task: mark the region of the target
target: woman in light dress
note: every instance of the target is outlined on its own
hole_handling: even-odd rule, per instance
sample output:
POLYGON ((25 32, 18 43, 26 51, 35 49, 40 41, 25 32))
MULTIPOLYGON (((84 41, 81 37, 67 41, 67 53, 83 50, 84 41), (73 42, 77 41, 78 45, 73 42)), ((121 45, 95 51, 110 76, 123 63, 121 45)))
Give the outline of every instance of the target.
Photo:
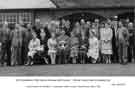
POLYGON ((57 46, 57 42, 56 37, 54 31, 52 34, 51 32, 51 37, 52 38, 48 39, 48 44, 47 42, 49 50, 48 51, 48 55, 50 56, 51 60, 51 64, 56 64, 55 61, 56 63, 56 58, 57 46))
POLYGON ((110 64, 111 62, 112 48, 112 38, 113 34, 112 33, 112 29, 111 29, 109 24, 107 23, 105 23, 105 27, 100 29, 100 34, 101 48, 101 55, 102 53, 103 62, 107 63, 105 64, 110 64))
POLYGON ((33 65, 34 63, 34 58, 36 53, 41 50, 40 41, 37 37, 36 33, 34 32, 32 32, 32 37, 33 37, 29 44, 28 49, 29 47, 28 57, 28 61, 26 65, 33 65))
POLYGON ((88 42, 89 40, 89 46, 88 50, 87 55, 91 62, 95 64, 97 61, 99 57, 99 41, 97 37, 96 36, 96 31, 89 30, 89 37, 88 42))

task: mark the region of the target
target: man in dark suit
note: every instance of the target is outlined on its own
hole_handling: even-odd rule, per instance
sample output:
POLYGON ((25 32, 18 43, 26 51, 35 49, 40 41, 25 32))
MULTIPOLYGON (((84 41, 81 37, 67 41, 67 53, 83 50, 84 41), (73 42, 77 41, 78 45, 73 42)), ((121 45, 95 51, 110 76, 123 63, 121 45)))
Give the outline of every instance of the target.
POLYGON ((0 59, 2 67, 4 65, 10 65, 10 29, 8 27, 8 23, 4 23, 6 24, 3 24, 3 26, 0 31, 0 43, 2 44, 1 47, 1 52, 0 59))
POLYGON ((114 63, 118 63, 118 51, 117 48, 118 50, 117 41, 116 39, 117 37, 116 33, 117 35, 118 25, 118 20, 117 22, 118 18, 119 17, 115 16, 112 18, 111 27, 113 32, 112 43, 112 51, 113 49, 112 62, 114 63))

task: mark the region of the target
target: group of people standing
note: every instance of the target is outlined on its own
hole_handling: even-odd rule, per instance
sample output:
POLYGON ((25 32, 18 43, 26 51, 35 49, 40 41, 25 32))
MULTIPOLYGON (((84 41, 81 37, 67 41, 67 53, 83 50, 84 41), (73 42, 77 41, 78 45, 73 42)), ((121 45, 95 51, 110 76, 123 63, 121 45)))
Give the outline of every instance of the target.
POLYGON ((135 30, 133 24, 133 23, 128 20, 118 21, 118 17, 113 17, 115 18, 104 20, 106 21, 100 21, 99 19, 95 19, 93 22, 82 19, 80 21, 70 24, 72 23, 68 20, 60 19, 62 20, 54 20, 45 25, 41 24, 40 20, 38 18, 35 22, 35 25, 27 24, 27 25, 22 22, 21 20, 19 24, 16 24, 14 28, 9 28, 8 23, 3 24, 2 28, 0 30, 0 65, 2 66, 6 65, 10 66, 23 65, 32 65, 38 63, 38 62, 48 64, 86 64, 93 63, 91 64, 100 63, 108 64, 117 63, 126 64, 129 62, 135 63, 135 30))

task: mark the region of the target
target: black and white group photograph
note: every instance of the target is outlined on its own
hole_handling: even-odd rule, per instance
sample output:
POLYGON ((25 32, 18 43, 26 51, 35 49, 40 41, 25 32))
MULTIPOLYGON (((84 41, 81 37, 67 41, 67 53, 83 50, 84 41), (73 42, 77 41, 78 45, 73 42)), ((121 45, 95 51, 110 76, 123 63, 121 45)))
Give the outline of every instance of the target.
POLYGON ((0 0, 0 76, 135 76, 135 0, 0 0))

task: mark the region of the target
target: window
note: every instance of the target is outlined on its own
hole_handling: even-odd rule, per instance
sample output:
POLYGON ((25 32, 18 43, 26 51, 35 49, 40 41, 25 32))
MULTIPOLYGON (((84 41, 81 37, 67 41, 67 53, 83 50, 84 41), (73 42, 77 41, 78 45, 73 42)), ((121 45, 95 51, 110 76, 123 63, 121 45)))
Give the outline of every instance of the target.
POLYGON ((23 23, 29 24, 27 23, 32 23, 32 13, 28 12, 21 12, 23 13, 19 13, 19 19, 21 19, 25 22, 23 23))
POLYGON ((29 24, 27 23, 32 23, 32 13, 30 12, 21 12, 17 13, 0 13, 0 24, 4 24, 2 23, 8 22, 10 24, 14 24, 19 23, 20 18, 21 19, 25 22, 23 23, 29 24))

